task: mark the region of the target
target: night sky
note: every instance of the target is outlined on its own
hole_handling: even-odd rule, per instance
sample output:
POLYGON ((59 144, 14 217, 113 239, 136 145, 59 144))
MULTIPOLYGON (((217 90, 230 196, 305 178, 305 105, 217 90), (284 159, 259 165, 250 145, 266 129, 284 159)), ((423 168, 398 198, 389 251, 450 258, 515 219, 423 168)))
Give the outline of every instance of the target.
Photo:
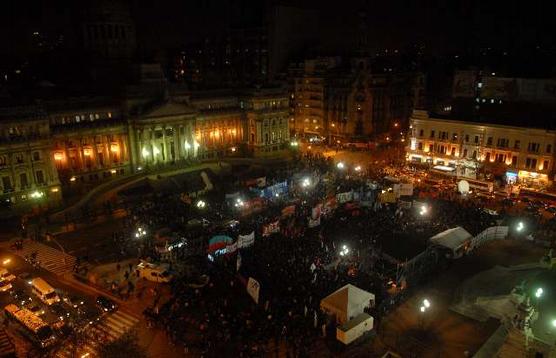
MULTIPOLYGON (((332 52, 350 47, 358 33, 358 11, 366 10, 368 43, 372 52, 387 48, 398 49, 418 45, 423 46, 433 53, 443 53, 488 47, 514 51, 527 51, 529 47, 555 48, 556 23, 552 22, 556 9, 555 1, 452 1, 448 0, 406 1, 399 0, 379 1, 345 0, 339 5, 339 1, 289 1, 300 6, 318 9, 320 14, 320 48, 332 52)), ((157 51, 197 41, 205 37, 217 35, 234 26, 251 26, 264 23, 266 16, 265 7, 272 1, 250 0, 129 0, 130 5, 137 28, 139 46, 146 51, 157 51)), ((29 46, 31 35, 34 31, 39 31, 53 38, 62 34, 66 43, 70 43, 78 17, 79 8, 83 6, 83 2, 67 0, 3 0, 0 15, 0 53, 8 56, 21 54, 29 46)), ((288 1, 279 1, 285 5, 288 1)))

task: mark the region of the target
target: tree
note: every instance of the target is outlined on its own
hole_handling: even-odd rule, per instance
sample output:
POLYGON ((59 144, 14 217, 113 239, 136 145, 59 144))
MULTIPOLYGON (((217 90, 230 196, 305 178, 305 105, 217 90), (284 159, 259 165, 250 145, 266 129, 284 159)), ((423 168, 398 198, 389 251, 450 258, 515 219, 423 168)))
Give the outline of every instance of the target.
POLYGON ((147 358, 147 355, 145 351, 138 343, 138 338, 136 332, 128 332, 119 338, 109 343, 105 344, 99 349, 98 353, 101 358, 119 358, 124 357, 143 358, 147 358))

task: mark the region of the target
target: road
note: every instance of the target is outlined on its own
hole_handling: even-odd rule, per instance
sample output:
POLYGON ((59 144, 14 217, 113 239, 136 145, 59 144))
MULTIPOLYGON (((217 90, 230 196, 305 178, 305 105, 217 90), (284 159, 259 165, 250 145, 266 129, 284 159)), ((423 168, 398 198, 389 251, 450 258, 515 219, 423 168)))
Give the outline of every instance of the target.
MULTIPOLYGON (((8 334, 16 344, 19 356, 43 356, 51 352, 57 357, 95 357, 99 346, 116 339, 132 329, 136 329, 145 346, 152 344, 154 338, 162 342, 161 345, 169 345, 164 336, 154 330, 148 330, 142 319, 141 313, 136 311, 137 302, 122 302, 119 308, 114 312, 103 312, 95 305, 96 292, 79 285, 74 285, 57 275, 40 268, 36 269, 9 250, 1 249, 0 254, 1 262, 6 262, 5 267, 17 277, 11 282, 13 287, 6 292, 0 293, 0 305, 2 309, 9 304, 13 304, 33 310, 47 323, 52 326, 62 324, 72 328, 72 333, 69 337, 63 334, 62 330, 55 330, 57 337, 57 343, 48 351, 38 349, 21 331, 22 327, 16 322, 8 323, 7 328, 8 334), (51 285, 62 299, 68 297, 75 297, 76 306, 62 302, 51 306, 44 305, 32 291, 28 281, 35 277, 41 277, 51 285)), ((158 350, 157 346, 152 346, 154 351, 158 350)), ((164 356, 173 356, 165 353, 164 356)))

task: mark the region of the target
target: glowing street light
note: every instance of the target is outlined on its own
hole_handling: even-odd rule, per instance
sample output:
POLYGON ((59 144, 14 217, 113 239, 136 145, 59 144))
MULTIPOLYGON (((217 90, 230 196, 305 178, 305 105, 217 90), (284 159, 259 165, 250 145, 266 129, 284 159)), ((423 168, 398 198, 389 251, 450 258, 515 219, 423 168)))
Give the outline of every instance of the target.
POLYGON ((344 246, 343 244, 342 249, 339 254, 341 255, 339 256, 344 256, 348 254, 349 254, 349 249, 345 244, 344 246))
POLYGON ((431 304, 429 300, 428 299, 424 299, 423 302, 423 306, 428 309, 429 307, 430 309, 431 304))
POLYGON ((556 319, 554 319, 551 321, 552 327, 556 328, 556 319))
POLYGON ((297 147, 299 145, 297 141, 293 141, 289 144, 293 147, 297 147))
POLYGON ((345 168, 345 164, 342 162, 338 162, 336 166, 337 166, 338 169, 343 169, 345 168))
POLYGON ((11 261, 11 259, 9 258, 7 258, 3 260, 2 263, 4 265, 6 265, 10 263, 11 261))
POLYGON ((426 310, 426 307, 425 306, 421 306, 420 309, 420 310, 423 314, 426 310))
POLYGON ((305 187, 305 188, 311 185, 311 182, 309 178, 304 178, 301 185, 303 186, 301 187, 305 187))
POLYGON ((234 206, 240 208, 238 207, 242 207, 246 204, 239 198, 237 198, 236 200, 236 204, 235 202, 234 206))
POLYGON ((424 205, 422 206, 421 206, 419 214, 422 216, 426 215, 428 212, 428 208, 424 205))
POLYGON ((537 288, 535 292, 535 296, 536 298, 540 298, 543 294, 544 292, 542 287, 538 287, 540 288, 537 288))
POLYGON ((146 235, 147 234, 146 230, 142 229, 144 228, 139 227, 136 232, 135 235, 136 238, 140 238, 146 235))
POLYGON ((361 167, 362 166, 358 165, 353 169, 357 172, 360 172, 361 171, 361 167))
POLYGON ((523 223, 523 222, 520 221, 517 225, 516 230, 519 232, 523 231, 523 230, 525 227, 523 223))

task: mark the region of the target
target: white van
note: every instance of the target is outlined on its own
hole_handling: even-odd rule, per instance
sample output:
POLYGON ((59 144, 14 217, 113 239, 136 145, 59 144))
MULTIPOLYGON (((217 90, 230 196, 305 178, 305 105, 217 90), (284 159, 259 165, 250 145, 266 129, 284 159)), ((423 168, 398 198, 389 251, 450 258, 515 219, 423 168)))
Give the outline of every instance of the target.
POLYGON ((35 278, 31 280, 32 291, 44 304, 51 305, 55 303, 60 302, 60 299, 53 287, 49 285, 46 281, 41 278, 35 278))
POLYGON ((0 268, 0 280, 10 282, 14 281, 16 278, 16 276, 12 274, 5 268, 0 268))
POLYGON ((142 262, 138 264, 136 268, 139 272, 140 277, 150 281, 162 283, 167 283, 171 281, 173 277, 168 271, 166 267, 157 265, 150 263, 142 261, 142 262))

